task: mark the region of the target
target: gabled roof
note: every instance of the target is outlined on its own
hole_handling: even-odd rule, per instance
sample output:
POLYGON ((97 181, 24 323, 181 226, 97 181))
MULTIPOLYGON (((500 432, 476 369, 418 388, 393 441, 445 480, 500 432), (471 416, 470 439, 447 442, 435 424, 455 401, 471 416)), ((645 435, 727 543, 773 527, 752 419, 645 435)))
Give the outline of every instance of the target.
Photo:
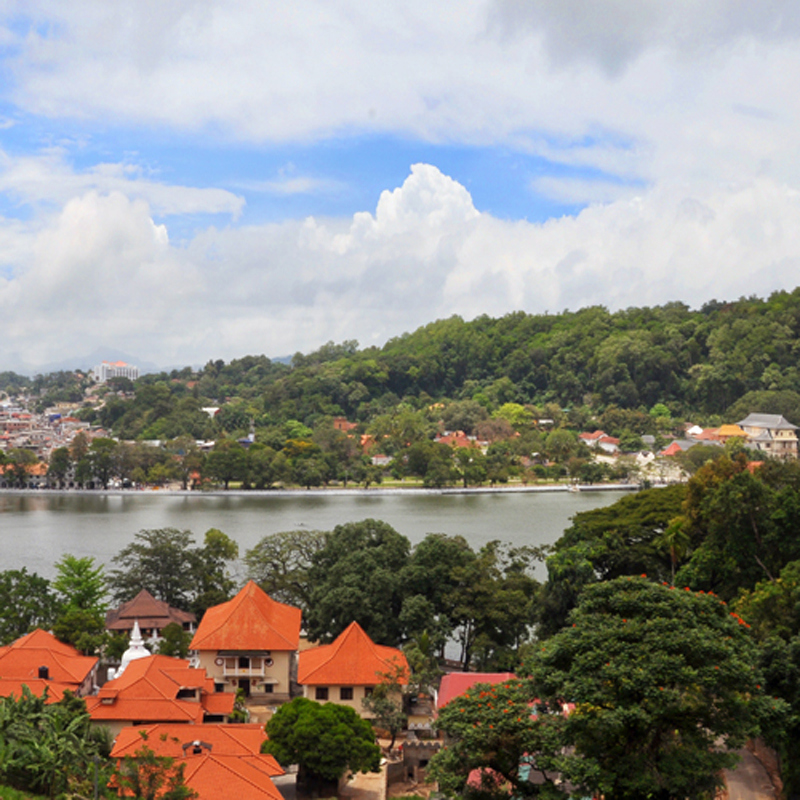
POLYGON ((271 599, 255 582, 250 581, 232 600, 208 609, 202 619, 190 646, 194 651, 216 651, 225 650, 234 651, 285 650, 294 651, 298 649, 301 618, 301 610, 271 599))
POLYGON ((120 677, 106 683, 99 691, 97 696, 87 698, 87 708, 93 720, 122 720, 140 722, 159 722, 202 723, 205 713, 231 714, 235 698, 234 693, 214 693, 214 682, 203 670, 190 668, 188 661, 159 655, 155 655, 130 662, 120 677), (177 698, 181 689, 198 691, 200 700, 177 698))
POLYGON ((437 698, 437 708, 441 709, 454 698, 463 695, 476 684, 488 684, 492 685, 516 679, 516 675, 510 672, 500 673, 474 673, 454 672, 445 674, 442 678, 437 698))
POLYGON ((134 621, 138 620, 140 627, 145 629, 156 628, 160 629, 173 622, 183 626, 184 623, 192 623, 196 621, 196 616, 192 613, 171 607, 164 601, 156 599, 146 589, 142 589, 134 598, 115 609, 110 609, 106 615, 106 629, 111 630, 129 630, 133 627, 134 621))
POLYGON ((300 652, 298 659, 298 683, 312 685, 374 685, 381 682, 382 676, 393 673, 399 667, 403 668, 405 675, 398 683, 407 684, 409 668, 405 655, 398 649, 375 644, 357 623, 353 622, 330 645, 323 645, 300 652))
POLYGON ((751 413, 743 420, 737 423, 740 427, 749 427, 764 428, 776 430, 798 430, 797 426, 790 423, 781 415, 751 413))
POLYGON ((607 435, 604 431, 598 429, 592 433, 586 432, 580 433, 578 438, 586 442, 596 441, 607 435))
POLYGON ((17 699, 22 698, 23 689, 25 685, 35 697, 41 697, 47 689, 47 704, 59 702, 63 698, 65 690, 74 691, 75 686, 43 679, 16 679, 2 677, 0 681, 0 697, 9 697, 13 696, 17 699))
POLYGON ((53 635, 40 629, 36 629, 4 648, 0 648, 0 675, 4 679, 22 680, 29 684, 31 679, 38 679, 39 667, 47 666, 50 681, 61 684, 73 691, 80 687, 96 666, 99 660, 95 657, 83 656, 74 648, 57 640, 53 635))
POLYGON ((198 800, 218 800, 222 798, 236 798, 236 800, 283 800, 282 795, 272 781, 270 773, 263 762, 254 756, 218 756, 213 753, 189 756, 176 763, 185 763, 185 784, 198 793, 198 800))
POLYGON ((747 438, 747 434, 739 425, 726 424, 718 428, 716 433, 720 438, 731 437, 738 437, 747 438))
POLYGON ((114 758, 122 758, 135 753, 145 739, 147 746, 158 755, 174 758, 181 758, 187 751, 183 748, 186 744, 198 741, 210 746, 214 755, 235 756, 259 756, 264 762, 271 775, 282 775, 284 772, 272 755, 261 754, 261 745, 268 739, 263 725, 255 723, 242 723, 240 724, 202 724, 188 728, 184 725, 161 724, 123 728, 117 737, 110 755, 114 758))

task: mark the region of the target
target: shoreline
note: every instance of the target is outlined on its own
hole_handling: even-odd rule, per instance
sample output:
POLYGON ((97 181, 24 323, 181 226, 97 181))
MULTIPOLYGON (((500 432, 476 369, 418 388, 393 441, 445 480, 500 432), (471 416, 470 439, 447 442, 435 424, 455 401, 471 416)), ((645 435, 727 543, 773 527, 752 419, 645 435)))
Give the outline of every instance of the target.
MULTIPOLYGON (((239 489, 202 491, 167 489, 96 489, 0 489, 0 495, 43 496, 85 496, 144 497, 164 496, 173 497, 321 497, 386 496, 409 495, 417 496, 489 494, 552 493, 581 493, 611 491, 640 491, 639 484, 618 483, 614 484, 579 484, 576 489, 568 485, 469 487, 445 487, 441 488, 401 487, 348 488, 338 487, 333 488, 250 490, 239 489)), ((660 488, 668 484, 654 484, 652 488, 660 488)))

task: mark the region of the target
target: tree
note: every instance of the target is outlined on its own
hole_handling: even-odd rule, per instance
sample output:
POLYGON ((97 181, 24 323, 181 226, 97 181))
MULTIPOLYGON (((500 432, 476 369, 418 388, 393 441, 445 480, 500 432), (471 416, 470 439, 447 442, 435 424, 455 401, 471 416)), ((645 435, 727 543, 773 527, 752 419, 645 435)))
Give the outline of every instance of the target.
POLYGON ((44 793, 49 799, 70 791, 71 796, 88 795, 94 759, 108 757, 109 744, 103 732, 92 725, 84 702, 67 691, 58 703, 47 704, 47 690, 39 697, 33 695, 27 686, 23 686, 21 697, 0 698, 0 782, 26 792, 44 793))
POLYGON ((544 713, 560 713, 565 700, 576 704, 564 723, 564 745, 575 749, 563 762, 564 777, 588 791, 610 798, 669 798, 711 795, 720 783, 720 771, 737 763, 734 751, 759 730, 759 725, 780 715, 780 702, 766 698, 760 688, 763 681, 756 670, 757 652, 744 621, 715 596, 655 583, 643 577, 626 577, 587 587, 568 627, 551 638, 529 664, 531 679, 544 713))
POLYGON ((362 705, 364 709, 370 712, 378 729, 388 732, 390 736, 389 753, 393 749, 397 736, 404 728, 408 719, 403 710, 403 687, 401 682, 405 683, 409 680, 406 667, 396 664, 392 670, 379 676, 380 681, 373 689, 372 693, 362 699, 362 705))
POLYGON ((180 624, 172 622, 165 626, 161 631, 161 639, 158 643, 157 653, 161 655, 183 658, 188 658, 189 649, 193 636, 190 632, 184 630, 180 624))
POLYGON ((253 580, 275 600, 302 608, 305 616, 309 611, 312 586, 309 575, 313 562, 313 556, 323 548, 327 534, 321 531, 297 530, 272 534, 264 537, 251 549, 245 553, 244 560, 247 570, 247 578, 253 580))
POLYGON ((373 641, 395 647, 403 638, 400 616, 404 596, 402 578, 403 570, 408 565, 410 542, 385 522, 369 519, 361 522, 339 525, 326 537, 324 546, 313 554, 309 578, 312 586, 306 628, 311 639, 332 640, 352 622, 357 621, 373 641))
POLYGON ((60 487, 63 485, 72 463, 70 456, 69 449, 65 447, 61 447, 55 449, 51 454, 48 469, 48 480, 60 487))
POLYGON ((226 491, 231 481, 244 480, 247 475, 247 453, 238 442, 224 439, 216 443, 214 448, 207 456, 203 467, 205 475, 215 480, 222 482, 226 491))
POLYGON ((121 795, 132 796, 138 800, 191 800, 199 795, 186 785, 184 775, 185 763, 176 764, 174 758, 158 755, 146 745, 146 734, 142 734, 144 743, 135 751, 134 756, 125 756, 120 762, 113 778, 113 782, 119 789, 121 795))
POLYGON ((131 599, 142 589, 146 589, 155 597, 175 607, 187 609, 196 588, 195 556, 191 547, 194 540, 189 530, 182 531, 172 528, 143 530, 135 535, 134 541, 113 557, 112 563, 119 566, 110 572, 109 587, 115 600, 121 602, 131 599))
POLYGON ((56 592, 60 603, 65 606, 70 606, 104 615, 107 609, 105 571, 102 565, 97 566, 93 557, 77 557, 66 553, 55 565, 57 574, 51 586, 56 592))
POLYGON ((191 604, 192 611, 200 618, 208 607, 227 601, 232 595, 236 584, 228 572, 227 565, 238 558, 239 552, 238 545, 219 529, 211 528, 205 534, 203 547, 192 551, 194 582, 194 598, 191 604))
POLYGON ((11 480, 14 485, 24 488, 27 487, 29 478, 30 468, 39 462, 36 456, 32 451, 22 448, 13 448, 7 452, 6 465, 6 474, 10 475, 11 480))
POLYGON ((114 454, 117 447, 117 442, 112 439, 103 437, 99 438, 93 440, 89 448, 87 456, 89 462, 91 473, 97 480, 103 489, 107 488, 109 482, 115 471, 115 461, 114 454))
POLYGON ((282 766, 299 765, 298 784, 309 788, 327 788, 336 791, 336 784, 347 769, 353 772, 378 772, 380 764, 381 750, 375 743, 375 735, 371 725, 357 715, 354 709, 333 703, 320 704, 305 698, 297 698, 279 707, 266 726, 268 739, 262 747, 263 751, 274 755, 282 766))
POLYGON ((21 570, 7 570, 0 573, 0 644, 7 644, 38 627, 47 629, 51 627, 57 615, 58 603, 48 580, 35 573, 28 573, 24 566, 21 570))

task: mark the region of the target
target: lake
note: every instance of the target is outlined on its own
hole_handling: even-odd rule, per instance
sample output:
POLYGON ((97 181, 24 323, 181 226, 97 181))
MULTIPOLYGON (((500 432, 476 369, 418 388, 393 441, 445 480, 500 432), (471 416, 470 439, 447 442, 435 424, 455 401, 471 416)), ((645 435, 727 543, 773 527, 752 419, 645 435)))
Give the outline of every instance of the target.
POLYGON ((54 564, 64 553, 94 557, 104 564, 130 542, 139 530, 168 527, 191 530, 200 544, 205 531, 213 527, 223 531, 238 543, 242 554, 267 534, 296 529, 330 530, 338 524, 372 518, 384 520, 416 544, 428 533, 462 534, 475 549, 496 538, 517 545, 554 544, 577 512, 610 505, 626 492, 609 490, 574 493, 504 491, 479 493, 393 492, 340 492, 336 490, 315 492, 216 494, 173 494, 154 492, 92 493, 0 492, 0 569, 17 569, 23 566, 46 577, 54 577, 54 564))

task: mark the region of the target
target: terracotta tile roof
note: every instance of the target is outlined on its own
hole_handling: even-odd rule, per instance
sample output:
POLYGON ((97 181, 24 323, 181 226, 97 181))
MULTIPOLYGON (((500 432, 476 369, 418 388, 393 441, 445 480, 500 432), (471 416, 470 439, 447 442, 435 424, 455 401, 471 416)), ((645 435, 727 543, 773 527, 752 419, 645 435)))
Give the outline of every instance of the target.
MULTIPOLYGON (((398 649, 375 644, 357 623, 353 622, 333 643, 306 650, 300 653, 298 659, 298 683, 314 685, 374 685, 380 682, 383 674, 392 673, 399 665, 408 673, 409 668, 405 655, 398 649)), ((408 683, 406 676, 399 683, 408 683)))
POLYGON ((9 679, 22 680, 29 684, 31 679, 37 679, 40 666, 47 666, 50 680, 62 684, 74 691, 84 682, 98 663, 97 657, 83 656, 74 648, 57 640, 53 635, 38 628, 0 650, 0 677, 9 679))
POLYGON ((297 650, 298 646, 302 610, 273 600, 251 580, 232 600, 207 610, 190 645, 191 649, 199 651, 220 651, 297 650))
POLYGON ((512 673, 475 673, 453 672, 443 676, 440 685, 437 701, 437 708, 441 709, 454 698, 462 695, 476 684, 496 684, 506 681, 516 679, 516 675, 512 673))
POLYGON ((186 623, 192 623, 196 622, 196 616, 192 613, 171 607, 164 601, 156 599, 146 589, 142 589, 134 598, 115 609, 110 609, 106 616, 106 629, 111 630, 128 630, 132 629, 134 621, 138 620, 140 628, 147 629, 155 628, 162 629, 170 623, 176 623, 182 626, 186 623))
POLYGON ((106 683, 99 691, 97 696, 87 698, 87 708, 93 720, 122 720, 136 722, 161 722, 202 723, 205 713, 230 714, 236 697, 232 693, 214 694, 213 680, 207 676, 204 670, 190 668, 188 661, 157 655, 131 661, 120 677, 106 683), (200 699, 178 698, 180 689, 197 691, 200 699))
POLYGON ((592 433, 586 432, 579 434, 579 438, 584 441, 590 442, 591 441, 596 441, 607 435, 603 430, 597 430, 592 433))
POLYGON ((269 772, 265 769, 263 764, 254 757, 219 756, 213 753, 189 756, 180 762, 185 764, 185 783, 198 793, 198 800, 220 800, 220 798, 235 798, 239 800, 283 800, 282 795, 272 782, 269 772))
POLYGON ((261 754, 261 745, 267 740, 264 725, 253 723, 251 724, 205 724, 193 726, 162 724, 124 728, 117 737, 110 755, 114 758, 121 758, 136 753, 146 735, 147 746, 158 755, 174 758, 180 758, 185 754, 184 745, 198 740, 211 746, 214 755, 231 756, 253 756, 264 762, 264 767, 271 776, 283 775, 284 771, 271 755, 261 754))
POLYGON ((32 679, 16 679, 2 677, 0 681, 0 697, 8 697, 13 696, 18 699, 22 696, 23 686, 27 686, 34 696, 41 697, 47 688, 47 704, 58 702, 63 698, 64 692, 68 690, 74 692, 75 688, 73 685, 56 682, 50 680, 32 679))

